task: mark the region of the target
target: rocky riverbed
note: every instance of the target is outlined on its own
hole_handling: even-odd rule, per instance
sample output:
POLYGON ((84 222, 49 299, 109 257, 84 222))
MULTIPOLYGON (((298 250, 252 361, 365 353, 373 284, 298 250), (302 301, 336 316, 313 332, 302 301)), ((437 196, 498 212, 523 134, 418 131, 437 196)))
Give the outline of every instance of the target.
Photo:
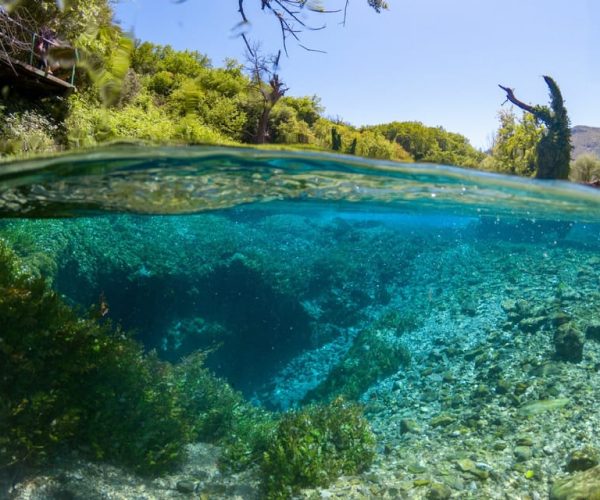
MULTIPOLYGON (((277 283, 275 297, 284 291, 295 298, 308 319, 314 347, 308 342, 255 391, 255 402, 281 410, 299 406, 307 393, 323 382, 366 330, 392 342, 401 342, 411 358, 394 372, 378 378, 359 396, 377 439, 377 457, 370 469, 357 477, 341 477, 328 487, 301 491, 299 498, 546 499, 567 500, 600 498, 600 291, 600 259, 597 246, 588 247, 580 241, 509 242, 492 238, 474 238, 470 230, 412 233, 410 239, 387 227, 335 222, 319 228, 294 219, 304 236, 286 242, 290 253, 270 260, 271 248, 264 237, 284 222, 267 219, 264 234, 254 227, 253 240, 241 229, 222 231, 228 238, 244 236, 245 254, 227 254, 227 271, 240 262, 267 283, 277 283), (321 238, 334 233, 337 243, 302 267, 302 256, 318 238, 307 227, 321 238), (405 318, 409 312, 412 319, 399 330, 393 318, 405 318), (259 239, 262 252, 250 245, 259 239), (359 271, 367 264, 371 265, 369 273, 359 271)), ((218 470, 219 447, 198 443, 188 446, 185 462, 175 472, 158 478, 144 478, 107 464, 91 463, 69 454, 42 470, 16 470, 1 477, 0 497, 18 500, 83 499, 262 498, 257 469, 251 468, 240 474, 226 474, 218 470)), ((362 338, 366 361, 370 345, 362 338)))

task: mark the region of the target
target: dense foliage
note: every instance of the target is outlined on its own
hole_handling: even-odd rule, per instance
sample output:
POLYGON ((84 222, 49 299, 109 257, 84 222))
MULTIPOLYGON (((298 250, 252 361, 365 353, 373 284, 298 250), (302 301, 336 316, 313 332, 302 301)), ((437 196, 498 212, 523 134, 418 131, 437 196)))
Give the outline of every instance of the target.
POLYGON ((374 448, 375 440, 364 417, 360 406, 337 399, 328 406, 307 407, 299 411, 287 413, 280 421, 275 434, 265 451, 261 467, 266 498, 289 498, 302 488, 324 486, 341 474, 356 474, 369 468, 375 456, 374 448))
POLYGON ((554 79, 549 76, 543 76, 544 80, 549 89, 550 97, 550 106, 538 105, 532 106, 521 101, 515 97, 513 89, 500 85, 507 95, 507 100, 533 116, 536 122, 544 125, 540 138, 537 142, 535 152, 535 177, 543 179, 568 179, 571 155, 571 138, 570 123, 561 92, 554 79))
POLYGON ((477 167, 483 159, 485 155, 471 146, 466 138, 462 135, 445 131, 442 127, 428 127, 419 122, 392 122, 392 123, 366 128, 376 133, 381 133, 389 141, 400 146, 417 161, 447 164, 471 167, 477 167))
POLYGON ((537 157, 536 147, 543 134, 545 128, 536 122, 535 118, 530 113, 524 113, 520 121, 512 110, 504 111, 499 112, 500 126, 493 139, 490 155, 481 164, 481 169, 530 177, 535 174, 537 157))
POLYGON ((586 182, 584 183, 597 182, 600 180, 600 158, 592 154, 583 154, 571 163, 570 174, 570 179, 576 182, 586 182))
MULTIPOLYGON (((147 42, 131 43, 113 21, 110 3, 106 0, 71 0, 61 9, 51 0, 36 2, 27 0, 18 4, 17 12, 30 18, 33 24, 53 29, 61 39, 78 48, 80 57, 77 79, 78 92, 63 100, 57 98, 34 102, 19 98, 18 89, 13 89, 0 112, 6 124, 0 131, 0 154, 11 155, 43 153, 78 147, 93 146, 104 142, 122 139, 141 140, 158 143, 205 144, 231 144, 263 142, 399 161, 431 161, 474 167, 483 156, 472 148, 464 137, 443 130, 410 123, 361 128, 325 118, 318 96, 293 97, 286 95, 268 103, 266 115, 264 95, 270 84, 269 77, 256 84, 256 73, 233 60, 226 60, 223 67, 214 67, 207 56, 197 51, 181 51, 147 42), (390 133, 399 126, 403 134, 390 133), (18 99, 24 105, 14 106, 18 99)), ((371 3, 376 10, 384 8, 383 3, 371 3)))
POLYGON ((189 439, 191 429, 178 417, 177 396, 170 387, 165 365, 151 356, 143 356, 140 346, 121 331, 97 320, 79 318, 41 278, 34 278, 24 271, 21 264, 4 244, 0 244, 0 322, 2 326, 0 351, 0 464, 4 466, 15 463, 43 461, 62 449, 75 448, 93 457, 107 459, 131 466, 141 471, 163 470, 180 458, 182 444, 189 439))

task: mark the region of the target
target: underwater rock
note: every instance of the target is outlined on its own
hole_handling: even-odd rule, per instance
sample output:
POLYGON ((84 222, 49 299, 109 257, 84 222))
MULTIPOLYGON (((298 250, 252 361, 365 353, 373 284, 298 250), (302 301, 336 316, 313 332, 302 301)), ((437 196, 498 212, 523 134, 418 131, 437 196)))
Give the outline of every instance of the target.
POLYGON ((517 461, 522 462, 524 462, 532 458, 532 451, 530 447, 528 446, 517 446, 514 450, 514 454, 517 461))
POLYGON ((456 465, 459 470, 464 473, 468 474, 477 478, 481 480, 485 480, 489 478, 490 472, 485 468, 479 466, 481 465, 468 458, 457 460, 456 465))
POLYGON ((462 304, 461 309, 462 312, 466 315, 471 316, 475 316, 477 313, 477 308, 478 304, 475 300, 471 299, 462 304))
POLYGON ((600 459, 598 451, 591 447, 586 447, 574 451, 569 455, 565 469, 569 472, 584 471, 594 467, 599 464, 600 459))
POLYGON ((412 419, 405 418, 400 421, 400 434, 413 433, 420 433, 421 429, 417 423, 416 420, 412 419))
POLYGON ((196 485, 193 481, 189 480, 181 480, 177 482, 176 487, 177 491, 181 492, 182 493, 193 493, 196 489, 196 485))
POLYGON ((450 498, 452 494, 452 490, 446 485, 441 483, 435 483, 431 485, 431 486, 426 496, 427 500, 445 500, 450 498))
POLYGON ((464 359, 468 361, 472 361, 473 360, 485 352, 484 347, 480 345, 464 354, 464 359))
POLYGON ((508 313, 512 312, 517 310, 517 304, 515 300, 513 299, 505 299, 501 301, 501 306, 504 311, 508 313))
POLYGON ((409 473, 416 474, 422 474, 427 472, 427 467, 421 464, 417 463, 411 463, 407 465, 407 469, 409 473))
POLYGON ((579 472, 569 477, 556 481, 552 487, 550 493, 550 500, 600 500, 600 466, 596 466, 583 472, 579 472))
POLYGON ((536 377, 540 377, 546 379, 553 377, 559 376, 562 372, 564 366, 560 363, 556 362, 547 362, 535 367, 531 370, 530 374, 536 377))
POLYGON ((519 409, 519 414, 523 416, 532 416, 543 413, 549 411, 561 408, 567 405, 570 401, 566 398, 558 398, 560 399, 543 400, 535 401, 527 404, 523 406, 519 409))
POLYGON ((525 446, 532 447, 534 443, 532 439, 528 436, 521 436, 519 437, 518 437, 516 442, 518 446, 525 446))
POLYGON ((521 320, 518 325, 521 331, 528 333, 534 333, 538 331, 545 323, 547 319, 545 316, 537 316, 535 317, 528 317, 521 320))
POLYGON ((587 326, 585 332, 587 340, 588 339, 600 342, 600 324, 599 322, 595 322, 588 325, 587 326))
POLYGON ((582 333, 569 324, 565 324, 557 329, 554 336, 554 343, 557 357, 559 360, 573 362, 580 362, 583 357, 583 352, 584 338, 582 333))
POLYGON ((465 459, 461 459, 457 460, 456 464, 458 468, 461 472, 472 472, 476 470, 476 465, 474 461, 470 459, 466 458, 465 459))
POLYGON ((558 327, 559 327, 567 323, 572 320, 571 316, 566 313, 562 311, 556 311, 551 314, 550 313, 549 319, 553 326, 558 327))
POLYGON ((450 425, 456 421, 456 418, 451 415, 447 414, 441 414, 431 419, 430 424, 433 427, 445 427, 449 425, 450 425))

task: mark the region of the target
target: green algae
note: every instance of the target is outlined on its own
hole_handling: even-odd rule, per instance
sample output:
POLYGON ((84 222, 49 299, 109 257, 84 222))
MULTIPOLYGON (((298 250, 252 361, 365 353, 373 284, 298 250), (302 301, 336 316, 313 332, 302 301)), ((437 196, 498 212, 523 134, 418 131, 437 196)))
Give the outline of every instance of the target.
POLYGON ((264 454, 261 469, 264 491, 267 498, 288 498, 302 488, 324 486, 341 474, 356 474, 367 469, 371 464, 375 456, 375 438, 362 414, 362 409, 359 405, 345 402, 340 397, 327 406, 312 406, 284 415, 279 423, 275 434, 264 454))
POLYGON ((397 311, 393 311, 384 315, 376 322, 358 333, 348 351, 339 364, 333 368, 324 381, 306 395, 305 401, 314 401, 330 399, 340 395, 349 399, 358 399, 362 393, 377 381, 395 373, 402 367, 410 365, 410 354, 407 348, 400 342, 400 337, 404 331, 414 328, 418 321, 412 313, 403 314, 397 311))
POLYGON ((550 500, 600 500, 600 465, 582 472, 579 472, 563 479, 556 481, 552 487, 550 493, 550 500))
POLYGON ((182 446, 189 438, 189 429, 178 416, 177 398, 169 384, 168 367, 152 356, 144 356, 140 346, 119 329, 93 318, 79 318, 42 279, 29 275, 12 252, 0 241, 0 318, 3 325, 0 344, 0 465, 44 462, 66 448, 75 448, 85 455, 124 464, 142 472, 154 472, 169 468, 181 458, 182 446))

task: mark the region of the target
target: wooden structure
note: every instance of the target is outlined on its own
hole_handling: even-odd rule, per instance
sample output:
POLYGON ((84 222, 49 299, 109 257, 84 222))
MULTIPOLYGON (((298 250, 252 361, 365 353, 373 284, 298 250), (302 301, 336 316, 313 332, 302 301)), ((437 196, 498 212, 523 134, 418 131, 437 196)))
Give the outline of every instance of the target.
POLYGON ((19 92, 41 97, 56 95, 67 95, 75 89, 74 82, 77 51, 69 46, 44 38, 24 20, 10 15, 0 5, 0 91, 7 87, 18 88, 19 92), (52 58, 53 51, 63 55, 57 63, 54 73, 43 67, 41 54, 35 48, 43 41, 49 49, 49 57, 52 58), (71 55, 65 58, 64 54, 71 55))

